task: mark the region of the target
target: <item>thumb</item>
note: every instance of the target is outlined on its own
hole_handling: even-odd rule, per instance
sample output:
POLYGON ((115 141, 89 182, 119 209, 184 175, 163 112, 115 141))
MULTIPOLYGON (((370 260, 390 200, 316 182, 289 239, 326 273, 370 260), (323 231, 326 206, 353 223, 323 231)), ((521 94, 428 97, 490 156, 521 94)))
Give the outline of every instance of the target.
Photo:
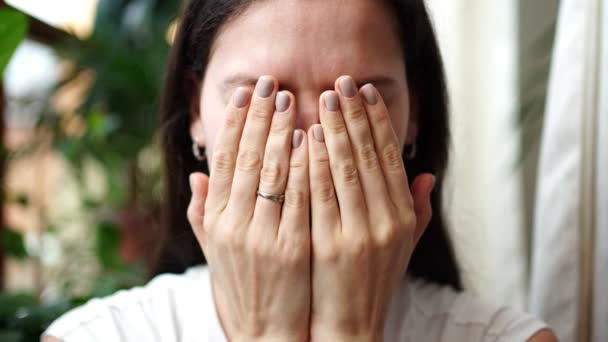
POLYGON ((411 191, 414 203, 414 209, 416 217, 416 227, 414 235, 414 241, 416 245, 429 224, 432 217, 431 194, 436 181, 436 177, 428 172, 417 176, 411 186, 411 191))
POLYGON ((190 187, 192 195, 187 211, 187 217, 196 235, 200 238, 198 234, 203 232, 203 223, 205 204, 208 192, 209 179, 207 175, 197 172, 190 174, 189 179, 190 187))

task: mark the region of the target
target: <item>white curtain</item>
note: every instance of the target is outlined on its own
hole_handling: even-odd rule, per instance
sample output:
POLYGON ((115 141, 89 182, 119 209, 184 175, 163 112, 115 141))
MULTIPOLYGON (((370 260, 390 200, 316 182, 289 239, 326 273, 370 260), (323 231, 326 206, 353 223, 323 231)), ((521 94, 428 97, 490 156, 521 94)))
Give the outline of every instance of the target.
POLYGON ((530 310, 547 321, 555 330, 561 341, 608 342, 608 250, 608 50, 608 3, 604 0, 561 0, 542 140, 537 185, 536 210, 532 251, 530 310))
POLYGON ((599 22, 601 26, 600 47, 598 53, 601 63, 598 69, 599 78, 598 86, 597 135, 597 162, 595 166, 597 178, 596 205, 596 211, 597 219, 595 223, 596 230, 595 239, 594 280, 592 334, 592 341, 608 341, 608 211, 608 83, 608 1, 603 1, 599 12, 602 16, 599 22))
POLYGON ((517 161, 520 148, 520 138, 516 122, 517 96, 517 59, 518 55, 517 0, 427 0, 444 58, 451 100, 451 125, 453 146, 445 195, 446 209, 467 289, 472 291, 487 301, 507 304, 520 309, 526 307, 527 261, 523 222, 521 172, 517 161))

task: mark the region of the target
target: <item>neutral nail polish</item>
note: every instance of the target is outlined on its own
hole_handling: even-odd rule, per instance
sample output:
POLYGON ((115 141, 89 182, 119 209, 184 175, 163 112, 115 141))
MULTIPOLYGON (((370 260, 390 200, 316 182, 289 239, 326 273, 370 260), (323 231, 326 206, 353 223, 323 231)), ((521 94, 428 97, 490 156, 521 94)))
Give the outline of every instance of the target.
POLYGON ((272 78, 268 76, 263 76, 259 78, 259 79, 256 86, 256 94, 260 97, 265 98, 269 97, 272 93, 274 89, 274 82, 272 78))
POLYGON ((313 129, 314 133, 314 136, 317 141, 322 143, 323 141, 324 143, 324 134, 323 130, 322 125, 318 124, 316 125, 315 125, 313 129))
POLYGON ((240 87, 233 93, 232 98, 232 102, 235 107, 240 108, 244 107, 247 103, 249 97, 249 93, 247 89, 245 88, 240 87))
POLYGON ((294 131, 292 142, 292 148, 295 149, 301 146, 301 145, 303 141, 303 133, 301 130, 298 130, 294 131))
POLYGON ((282 91, 278 93, 275 101, 275 105, 277 112, 285 112, 289 107, 291 100, 291 99, 288 93, 282 91))
POLYGON ((361 89, 363 96, 365 100, 368 105, 376 105, 378 101, 375 88, 372 84, 367 84, 361 89))
POLYGON ((357 89, 354 81, 351 76, 347 76, 340 79, 339 86, 341 91, 344 96, 351 98, 355 96, 357 92, 357 89))
POLYGON ((339 103, 339 99, 337 93, 332 91, 330 91, 325 93, 324 98, 325 105, 326 109, 330 111, 335 112, 338 110, 339 103))

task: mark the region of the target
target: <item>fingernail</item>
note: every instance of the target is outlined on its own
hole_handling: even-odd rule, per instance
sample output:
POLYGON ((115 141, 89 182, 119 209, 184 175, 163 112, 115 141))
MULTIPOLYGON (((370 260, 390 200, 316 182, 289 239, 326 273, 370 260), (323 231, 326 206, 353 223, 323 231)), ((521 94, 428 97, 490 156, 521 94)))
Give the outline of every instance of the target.
POLYGON ((431 194, 435 188, 436 184, 436 177, 433 177, 432 185, 431 185, 430 189, 429 194, 431 194))
POLYGON ((324 101, 326 109, 330 111, 335 112, 338 110, 339 101, 337 93, 333 91, 330 91, 325 93, 324 97, 324 101))
POLYGON ((233 93, 232 100, 232 102, 235 107, 240 108, 244 107, 247 103, 249 96, 248 90, 246 88, 240 87, 233 93))
POLYGON ((324 142, 324 134, 322 126, 319 124, 318 124, 314 126, 313 130, 315 139, 319 142, 324 142))
POLYGON ((289 107, 291 100, 290 95, 286 92, 283 91, 278 93, 275 102, 275 104, 277 112, 285 112, 289 107))
POLYGON ((365 100, 368 105, 376 105, 378 101, 375 88, 372 84, 367 84, 361 89, 363 96, 365 100))
POLYGON ((339 84, 340 89, 343 95, 347 97, 351 98, 355 96, 357 92, 356 86, 352 77, 348 76, 341 78, 339 84))
POLYGON ((298 130, 294 131, 292 142, 292 148, 295 149, 301 146, 304 136, 303 137, 303 133, 301 130, 298 130))
POLYGON ((261 97, 265 98, 269 97, 272 93, 274 89, 274 82, 272 78, 268 76, 263 76, 259 78, 259 79, 256 86, 256 94, 261 97))

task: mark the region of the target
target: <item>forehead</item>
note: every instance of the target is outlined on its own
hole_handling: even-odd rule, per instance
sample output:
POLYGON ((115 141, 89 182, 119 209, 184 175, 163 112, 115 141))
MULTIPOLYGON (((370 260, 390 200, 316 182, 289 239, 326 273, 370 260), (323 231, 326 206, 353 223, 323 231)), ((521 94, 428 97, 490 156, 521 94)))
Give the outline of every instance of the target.
MULTIPOLYGON (((229 78, 238 75, 248 75, 254 77, 265 74, 273 74, 283 85, 308 83, 327 88, 331 88, 335 79, 340 75, 349 74, 357 78, 368 78, 386 75, 404 70, 401 46, 399 40, 396 18, 384 1, 372 0, 267 0, 255 2, 244 11, 224 24, 216 36, 211 52, 209 68, 229 78)), ((405 71, 396 77, 405 77, 405 71)))

